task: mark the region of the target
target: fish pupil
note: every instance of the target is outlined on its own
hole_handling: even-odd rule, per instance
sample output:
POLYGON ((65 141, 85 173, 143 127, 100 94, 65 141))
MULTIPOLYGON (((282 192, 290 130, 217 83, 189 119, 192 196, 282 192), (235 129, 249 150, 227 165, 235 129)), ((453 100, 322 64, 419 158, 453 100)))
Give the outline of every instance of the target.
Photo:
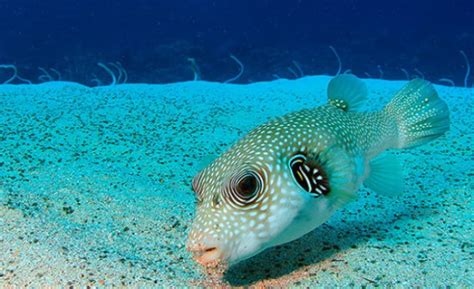
POLYGON ((249 197, 253 196, 256 192, 257 185, 257 181, 256 177, 252 175, 248 175, 241 179, 239 183, 238 182, 237 190, 239 194, 243 197, 249 197))

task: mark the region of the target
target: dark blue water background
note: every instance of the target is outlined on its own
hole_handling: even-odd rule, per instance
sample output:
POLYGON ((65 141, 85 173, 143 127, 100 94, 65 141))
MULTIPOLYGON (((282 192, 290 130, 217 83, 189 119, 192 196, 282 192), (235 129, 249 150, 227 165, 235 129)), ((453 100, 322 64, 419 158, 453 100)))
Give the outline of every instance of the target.
MULTIPOLYGON (((460 49, 474 62, 474 0, 439 1, 435 0, 408 1, 302 0, 217 0, 178 0, 172 1, 130 0, 126 1, 110 0, 0 0, 0 63, 16 64, 23 76, 37 83, 40 73, 37 67, 54 68, 60 71, 63 79, 90 84, 94 74, 106 82, 109 76, 95 63, 102 62, 120 61, 130 74, 129 82, 161 83, 193 79, 193 73, 187 58, 195 58, 204 80, 222 81, 235 75, 238 70, 237 64, 228 56, 232 53, 245 64, 245 72, 237 82, 244 83, 273 79, 276 75, 288 78, 295 77, 288 67, 294 68, 292 61, 299 63, 305 74, 334 74, 337 70, 337 60, 329 48, 331 44, 338 52, 343 62, 343 70, 348 69, 361 76, 368 75, 390 79, 404 79, 403 67, 413 76, 422 73, 428 79, 436 81, 440 78, 450 78, 462 86, 466 67, 460 49)), ((6 77, 4 69, 0 74, 0 82, 6 77)))

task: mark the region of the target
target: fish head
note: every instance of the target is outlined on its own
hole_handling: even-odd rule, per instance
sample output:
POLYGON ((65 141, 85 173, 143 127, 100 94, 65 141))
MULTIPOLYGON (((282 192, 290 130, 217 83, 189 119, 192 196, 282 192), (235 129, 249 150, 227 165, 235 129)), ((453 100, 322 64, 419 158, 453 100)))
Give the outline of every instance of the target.
POLYGON ((281 139, 273 133, 267 133, 260 131, 245 138, 193 178, 193 185, 198 201, 195 219, 189 235, 188 248, 193 254, 197 262, 205 266, 230 265, 251 257, 266 249, 295 239, 314 229, 319 219, 311 215, 314 208, 319 206, 322 212, 327 205, 324 198, 314 198, 296 177, 295 160, 304 155, 296 141, 293 145, 283 145, 287 137, 281 139))

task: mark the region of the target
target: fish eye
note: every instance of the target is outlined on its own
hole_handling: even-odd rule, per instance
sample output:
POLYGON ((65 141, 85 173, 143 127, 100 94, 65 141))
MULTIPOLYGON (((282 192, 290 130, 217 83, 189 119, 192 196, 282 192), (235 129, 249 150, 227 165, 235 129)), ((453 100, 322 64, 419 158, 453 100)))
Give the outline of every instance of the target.
POLYGON ((257 178, 253 175, 249 175, 245 176, 238 182, 236 190, 239 194, 241 197, 246 198, 251 197, 256 193, 257 187, 257 178))
POLYGON ((242 208, 243 207, 247 207, 252 204, 256 202, 259 198, 261 194, 263 184, 263 180, 261 176, 256 172, 252 171, 245 171, 233 177, 228 185, 224 188, 223 195, 226 200, 232 205, 242 208))

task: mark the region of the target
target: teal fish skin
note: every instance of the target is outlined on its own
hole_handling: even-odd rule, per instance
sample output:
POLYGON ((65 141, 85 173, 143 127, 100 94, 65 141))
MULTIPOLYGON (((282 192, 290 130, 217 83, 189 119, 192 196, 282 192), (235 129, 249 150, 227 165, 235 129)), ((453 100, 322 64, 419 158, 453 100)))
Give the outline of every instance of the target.
POLYGON ((198 262, 206 266, 232 264, 253 256, 267 248, 294 240, 309 232, 327 220, 335 210, 355 199, 357 190, 365 180, 376 191, 388 187, 397 194, 402 190, 401 172, 392 172, 395 177, 386 175, 391 170, 399 170, 397 163, 390 159, 384 160, 381 170, 375 161, 371 168, 371 161, 386 149, 408 147, 421 144, 442 135, 449 128, 449 113, 445 104, 438 98, 430 83, 417 80, 408 84, 382 112, 354 112, 367 90, 360 80, 350 75, 342 75, 333 79, 328 87, 329 103, 324 106, 288 114, 257 127, 196 176, 193 181, 193 187, 198 199, 197 213, 189 238, 188 247, 198 262), (384 165, 389 171, 383 170, 384 165))

